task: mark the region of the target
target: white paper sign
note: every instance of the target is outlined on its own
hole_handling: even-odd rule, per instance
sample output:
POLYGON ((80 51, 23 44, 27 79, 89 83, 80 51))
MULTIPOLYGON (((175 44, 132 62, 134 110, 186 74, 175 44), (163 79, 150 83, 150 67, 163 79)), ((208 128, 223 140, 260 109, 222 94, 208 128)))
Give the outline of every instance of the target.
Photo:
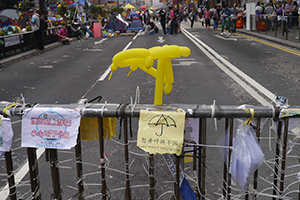
POLYGON ((12 143, 13 137, 13 133, 11 125, 11 119, 9 118, 4 118, 1 114, 0 116, 0 156, 1 158, 4 153, 5 152, 10 151, 10 150, 12 143))
POLYGON ((40 108, 36 108, 26 109, 22 119, 22 147, 48 148, 55 149, 69 149, 75 146, 76 142, 81 118, 80 114, 75 111, 70 109, 58 108, 40 108))

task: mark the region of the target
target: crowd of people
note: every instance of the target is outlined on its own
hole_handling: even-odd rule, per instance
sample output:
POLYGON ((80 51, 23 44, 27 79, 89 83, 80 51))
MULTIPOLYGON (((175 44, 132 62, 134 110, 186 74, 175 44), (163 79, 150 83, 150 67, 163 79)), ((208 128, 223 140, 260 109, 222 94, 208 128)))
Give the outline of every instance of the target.
MULTIPOLYGON (((145 22, 146 26, 145 32, 151 34, 155 33, 159 30, 153 31, 157 26, 154 21, 159 21, 164 35, 168 34, 172 35, 180 32, 180 25, 183 20, 189 20, 192 32, 195 21, 200 21, 208 32, 212 23, 213 27, 213 34, 217 34, 217 28, 221 26, 221 36, 226 28, 228 34, 236 32, 236 26, 238 17, 243 17, 244 21, 244 25, 246 25, 246 5, 241 6, 241 4, 234 4, 229 6, 225 4, 223 5, 219 4, 212 7, 202 5, 199 7, 189 5, 177 7, 167 7, 159 9, 151 13, 147 12, 141 12, 140 18, 145 22)), ((268 15, 268 19, 272 19, 270 27, 274 30, 274 25, 276 21, 277 31, 279 32, 282 20, 287 21, 287 29, 299 28, 300 14, 300 0, 295 1, 289 0, 285 2, 278 1, 274 5, 272 0, 271 0, 266 4, 258 2, 255 8, 255 14, 257 15, 264 16, 264 21, 268 15), (282 16, 287 17, 283 19, 279 18, 282 16)))

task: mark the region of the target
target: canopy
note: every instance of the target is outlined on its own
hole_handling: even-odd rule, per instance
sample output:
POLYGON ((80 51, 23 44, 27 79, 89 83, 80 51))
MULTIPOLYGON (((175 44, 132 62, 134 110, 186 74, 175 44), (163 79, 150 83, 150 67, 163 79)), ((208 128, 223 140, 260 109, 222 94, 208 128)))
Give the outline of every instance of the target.
POLYGON ((5 9, 1 11, 0 10, 0 15, 2 15, 12 19, 18 18, 19 16, 17 12, 17 10, 13 9, 5 9))
POLYGON ((143 10, 146 10, 148 8, 144 5, 141 7, 139 7, 143 10))
POLYGON ((136 9, 134 6, 129 3, 127 3, 127 5, 123 8, 132 9, 136 9))

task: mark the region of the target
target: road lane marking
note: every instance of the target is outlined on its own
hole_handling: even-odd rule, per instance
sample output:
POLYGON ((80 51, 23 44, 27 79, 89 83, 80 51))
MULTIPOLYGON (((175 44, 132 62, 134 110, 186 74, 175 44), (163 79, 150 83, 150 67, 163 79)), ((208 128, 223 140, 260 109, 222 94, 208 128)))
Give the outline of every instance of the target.
POLYGON ((94 45, 100 44, 107 40, 109 38, 104 38, 99 41, 94 43, 94 45))
POLYGON ((40 69, 45 69, 54 68, 53 65, 47 65, 43 66, 39 66, 40 69))
POLYGON ((270 105, 270 101, 265 100, 262 96, 255 91, 247 84, 234 74, 240 75, 238 76, 242 77, 245 80, 264 95, 270 100, 274 100, 273 99, 275 95, 265 88, 259 84, 254 80, 229 62, 208 46, 183 28, 182 29, 184 34, 201 50, 222 70, 234 80, 259 102, 263 105, 266 106, 270 105), (224 66, 225 63, 227 67, 224 66), (232 71, 228 70, 231 69, 232 71))
POLYGON ((83 49, 83 51, 94 52, 98 52, 103 50, 101 49, 83 49))
POLYGON ((248 36, 238 33, 233 33, 236 35, 249 39, 253 41, 255 41, 266 45, 271 47, 276 48, 283 51, 299 56, 300 56, 300 52, 295 50, 292 50, 288 48, 282 47, 280 47, 276 45, 266 42, 263 41, 255 38, 253 37, 248 36))
POLYGON ((224 40, 231 40, 236 41, 239 39, 235 38, 227 37, 223 37, 219 35, 214 35, 214 36, 224 40))

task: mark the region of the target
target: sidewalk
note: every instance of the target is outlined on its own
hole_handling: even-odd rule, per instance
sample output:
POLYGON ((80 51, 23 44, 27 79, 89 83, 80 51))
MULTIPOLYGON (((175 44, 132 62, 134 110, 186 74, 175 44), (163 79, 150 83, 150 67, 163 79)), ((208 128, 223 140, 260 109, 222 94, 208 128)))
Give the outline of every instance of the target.
MULTIPOLYGON (((266 36, 265 32, 260 32, 260 33, 256 31, 246 30, 246 28, 241 28, 243 29, 236 29, 236 33, 244 34, 250 36, 266 40, 272 42, 276 43, 300 50, 300 42, 296 42, 294 41, 288 40, 278 37, 272 36, 269 31, 269 34, 267 35, 266 36)), ((205 29, 199 21, 194 23, 194 29, 202 28, 205 29)), ((182 24, 184 24, 184 27, 188 27, 187 30, 190 31, 190 21, 183 21, 182 24)), ((219 30, 222 27, 219 25, 218 29, 219 27, 219 30)), ((220 30, 217 31, 220 35, 220 30)), ((211 25, 211 29, 212 31, 212 27, 211 25)))

